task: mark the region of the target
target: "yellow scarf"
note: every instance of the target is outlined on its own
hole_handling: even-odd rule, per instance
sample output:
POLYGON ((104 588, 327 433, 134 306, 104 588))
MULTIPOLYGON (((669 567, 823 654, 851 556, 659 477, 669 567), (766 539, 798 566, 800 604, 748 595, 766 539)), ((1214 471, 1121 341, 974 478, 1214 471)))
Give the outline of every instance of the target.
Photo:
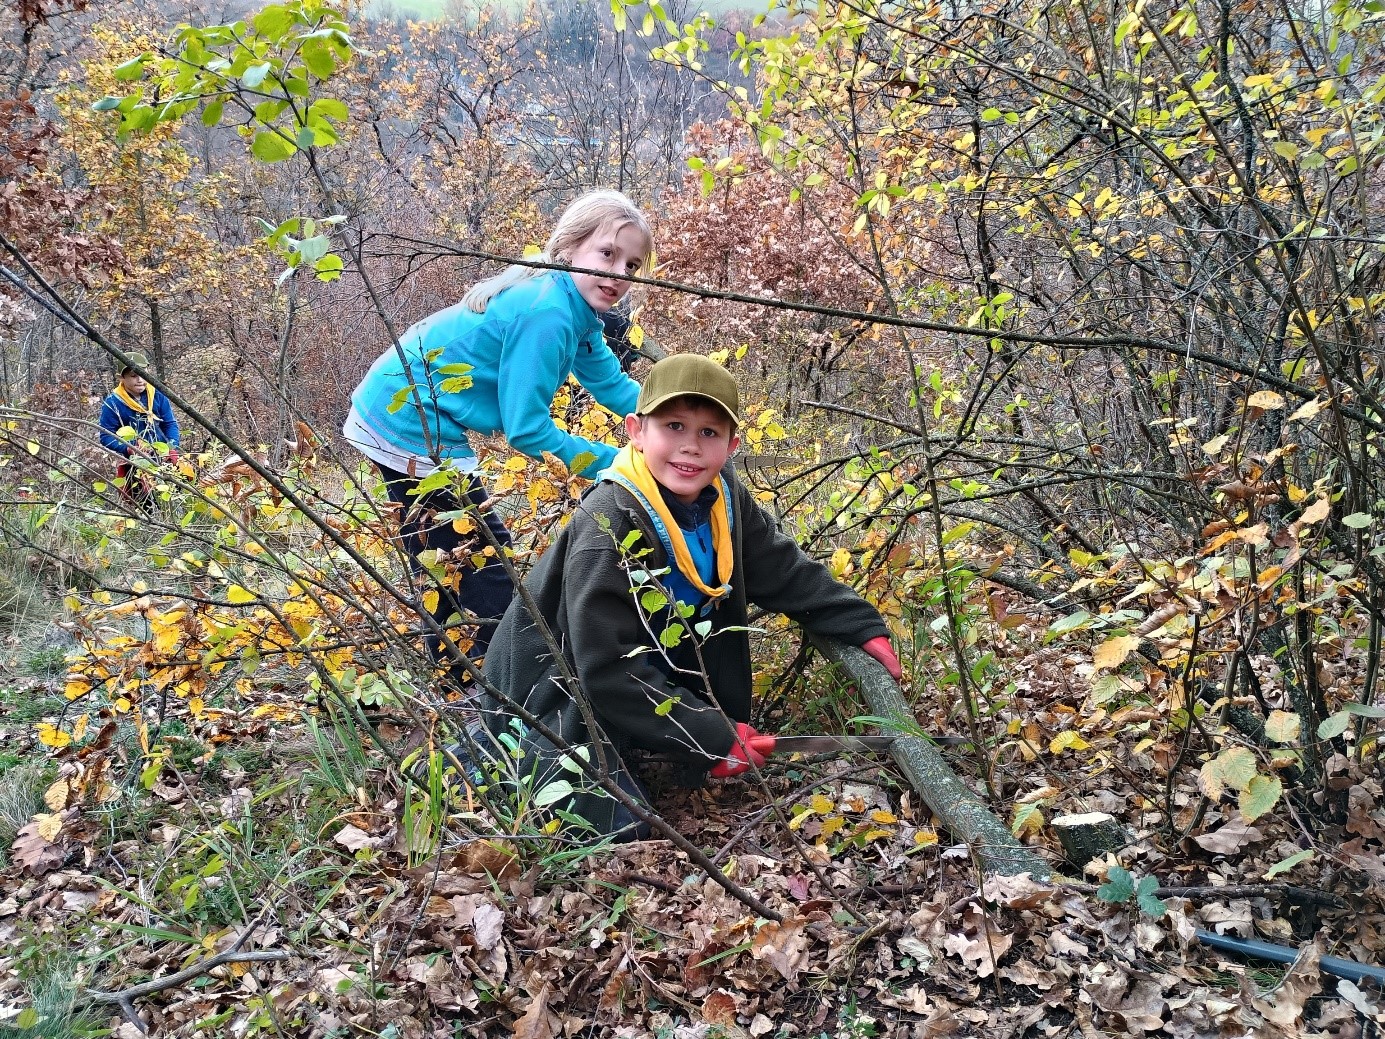
POLYGON ((716 484, 717 497, 710 514, 717 579, 721 587, 711 588, 704 583, 691 556, 682 532, 662 496, 659 485, 648 468, 642 453, 636 450, 632 444, 627 444, 617 454, 607 472, 632 486, 643 497, 645 506, 654 512, 665 528, 667 541, 678 569, 693 587, 714 602, 729 594, 731 577, 734 563, 729 514, 724 485, 719 478, 716 484))
POLYGON ((122 383, 117 383, 113 391, 116 396, 127 404, 138 414, 152 415, 155 390, 152 385, 146 384, 146 402, 142 405, 131 396, 125 389, 122 383))

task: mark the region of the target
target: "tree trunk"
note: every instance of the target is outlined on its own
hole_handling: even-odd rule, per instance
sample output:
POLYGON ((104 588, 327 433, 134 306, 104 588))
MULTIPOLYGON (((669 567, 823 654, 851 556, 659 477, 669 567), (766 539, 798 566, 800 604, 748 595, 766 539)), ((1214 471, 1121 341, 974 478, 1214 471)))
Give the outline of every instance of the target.
MULTIPOLYGON (((1026 872, 1036 879, 1048 879, 1051 871, 1045 862, 1015 839, 1003 822, 958 778, 933 744, 924 738, 905 736, 896 742, 890 753, 911 785, 954 838, 971 846, 984 872, 1011 876, 1026 872)), ((899 719, 903 731, 917 725, 914 714, 904 700, 900 690, 882 666, 862 650, 825 637, 810 635, 811 643, 845 671, 861 693, 872 714, 884 718, 899 719)))

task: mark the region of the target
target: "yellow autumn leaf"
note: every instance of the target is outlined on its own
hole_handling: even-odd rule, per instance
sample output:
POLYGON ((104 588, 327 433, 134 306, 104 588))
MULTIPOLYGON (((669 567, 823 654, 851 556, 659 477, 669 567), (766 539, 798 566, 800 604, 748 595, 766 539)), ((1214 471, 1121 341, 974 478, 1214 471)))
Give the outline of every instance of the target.
POLYGON ((821 834, 821 838, 826 839, 845 827, 846 823, 846 819, 841 816, 830 816, 823 819, 821 834))
POLYGON ((1279 710, 1272 710, 1266 720, 1264 730, 1266 738, 1276 743, 1287 744, 1296 740, 1301 730, 1301 717, 1296 713, 1279 710))
POLYGON ((38 825, 37 829, 39 836, 50 843, 56 840, 62 830, 62 816, 58 813, 49 814, 39 813, 34 818, 38 825))
POLYGON ((1225 433, 1215 437, 1201 445, 1203 452, 1208 455, 1215 457, 1226 445, 1230 438, 1229 434, 1225 433))
POLYGON ((834 802, 823 794, 815 794, 811 800, 810 807, 813 812, 821 815, 831 812, 834 807, 834 802))
POLYGON ((1057 735, 1049 744, 1050 753, 1057 754, 1067 750, 1081 751, 1089 748, 1089 744, 1075 730, 1065 730, 1057 735))
POLYGON ((893 836, 893 832, 889 830, 876 828, 865 830, 864 837, 865 841, 871 841, 883 838, 888 838, 893 836))
POLYGON ((1300 518, 1300 523, 1306 525, 1316 523, 1326 518, 1330 513, 1331 506, 1329 498, 1325 495, 1320 497, 1304 511, 1300 518))
POLYGON ((1247 401, 1249 407, 1259 408, 1263 410, 1275 410, 1283 408, 1285 403, 1283 397, 1277 392, 1270 390, 1261 390, 1251 394, 1247 401))
POLYGON ((430 589, 423 592, 422 599, 424 609, 431 614, 435 613, 439 605, 440 593, 435 589, 430 589))
POLYGON ((838 548, 833 553, 830 560, 829 568, 833 576, 840 580, 845 578, 848 574, 851 561, 851 554, 849 550, 844 548, 838 548))
POLYGON ((883 825, 893 825, 897 823, 898 819, 893 813, 886 810, 877 810, 870 813, 869 819, 875 823, 883 825))
POLYGON ((39 739, 45 745, 60 749, 68 746, 72 741, 71 736, 50 723, 40 721, 36 726, 39 739))
POLYGON ((78 699, 90 692, 94 685, 86 679, 75 677, 67 680, 64 687, 64 697, 70 701, 78 699))
POLYGON ((1093 664, 1100 669, 1113 669, 1123 663, 1138 646, 1140 639, 1135 635, 1124 635, 1111 638, 1096 647, 1093 652, 1093 664))
POLYGON ((937 832, 931 829, 921 829, 915 832, 913 839, 916 846, 925 847, 935 846, 939 843, 937 832))
POLYGON ((64 778, 58 780, 48 787, 43 796, 44 803, 54 812, 59 812, 66 807, 71 791, 69 781, 64 778))
POLYGON ((1313 418, 1326 406, 1326 402, 1319 399, 1314 399, 1304 404, 1289 416, 1288 421, 1307 421, 1313 418))
POLYGON ((227 594, 227 598, 230 603, 234 605, 246 604, 255 601, 257 596, 252 592, 238 584, 232 584, 228 586, 227 594))
POLYGON ((453 530, 457 533, 462 534, 466 534, 472 532, 475 528, 475 522, 470 516, 464 515, 458 517, 452 521, 453 530))

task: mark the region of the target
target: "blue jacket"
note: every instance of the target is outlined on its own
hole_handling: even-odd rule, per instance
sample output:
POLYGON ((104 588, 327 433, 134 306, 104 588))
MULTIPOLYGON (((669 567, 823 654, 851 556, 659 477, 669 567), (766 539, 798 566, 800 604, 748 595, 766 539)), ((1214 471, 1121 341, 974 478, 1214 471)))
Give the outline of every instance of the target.
POLYGON ((142 441, 147 444, 162 442, 175 449, 180 446, 180 430, 168 399, 162 392, 154 390, 151 413, 137 411, 113 391, 103 401, 99 417, 101 445, 116 453, 129 458, 134 442, 142 441), (117 434, 123 426, 135 429, 136 441, 126 441, 117 434))
MULTIPOLYGON (((593 458, 577 471, 592 476, 613 461, 616 448, 568 434, 555 426, 551 413, 553 396, 571 373, 601 405, 621 416, 635 410, 640 387, 624 373, 604 339, 600 317, 583 299, 567 272, 553 271, 513 286, 494 297, 481 315, 458 303, 419 321, 400 337, 427 419, 432 445, 442 459, 471 457, 467 431, 485 435, 501 431, 513 448, 535 458, 551 452, 571 469, 580 454, 593 458), (471 386, 463 390, 444 389, 443 381, 461 374, 446 367, 459 364, 470 365, 471 386), (438 353, 425 364, 425 354, 438 353)), ((400 452, 423 458, 429 454, 415 400, 397 354, 392 346, 376 360, 352 395, 353 404, 364 423, 400 452), (403 401, 391 414, 389 405, 403 401)))

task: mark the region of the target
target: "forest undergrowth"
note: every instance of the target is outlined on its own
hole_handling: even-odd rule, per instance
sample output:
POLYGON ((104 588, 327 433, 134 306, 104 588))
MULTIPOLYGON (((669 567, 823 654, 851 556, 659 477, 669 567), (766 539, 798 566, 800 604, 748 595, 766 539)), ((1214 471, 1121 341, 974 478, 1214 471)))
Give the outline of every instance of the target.
MULTIPOLYGON (((1341 755, 1328 760, 1321 796, 1340 796, 1340 818, 1308 828, 1314 794, 1287 784, 1280 803, 1255 811, 1253 777, 1288 773, 1269 755, 1206 766, 1241 743, 1208 742, 1224 702, 1187 717, 1167 709, 1156 663, 1133 652, 1106 669, 1129 687, 1117 694, 1092 683, 1108 640, 1085 638, 1076 613, 1044 612, 958 563, 947 574, 972 666, 968 711, 938 622, 943 576, 895 558, 889 595, 876 588, 902 650, 906 693, 924 732, 976 735, 977 746, 946 749, 949 763, 1053 870, 1052 879, 982 877, 975 849, 954 843, 887 758, 776 759, 754 779, 658 791, 654 807, 731 879, 782 917, 760 917, 666 839, 593 849, 546 826, 541 791, 497 818, 467 788, 410 783, 396 763, 450 728, 407 637, 384 649, 360 636, 372 598, 360 587, 332 585, 332 560, 319 532, 255 479, 191 468, 170 476, 155 516, 136 518, 121 508, 15 502, 35 520, 10 535, 0 791, 0 1024, 12 1035, 238 1035, 714 1036, 1222 1034, 1355 1034, 1380 1013, 1371 990, 1320 973, 1323 952, 1369 962, 1378 956, 1383 817, 1377 775, 1341 755), (1114 816, 1126 836, 1086 866, 1065 861, 1051 820, 1092 811, 1114 816), (1195 941, 1197 927, 1307 949, 1293 970, 1229 957, 1195 941), (115 597, 104 588, 131 588, 182 559, 185 584, 115 597), (221 523, 234 514, 235 548, 221 523)), ((849 732, 864 709, 843 677, 777 627, 759 640, 760 725, 775 731, 849 732)), ((393 563, 366 510, 350 500, 332 502, 341 532, 368 558, 393 563)), ((293 485, 353 486, 346 475, 311 457, 286 477, 293 485)), ((568 485, 532 465, 515 482, 537 498, 561 500, 568 485)), ((1362 660, 1345 651, 1322 662, 1343 689, 1361 681, 1362 660)), ((408 613, 379 600, 377 623, 408 631, 408 613)), ((1287 695, 1267 682, 1259 692, 1272 705, 1287 695)))

